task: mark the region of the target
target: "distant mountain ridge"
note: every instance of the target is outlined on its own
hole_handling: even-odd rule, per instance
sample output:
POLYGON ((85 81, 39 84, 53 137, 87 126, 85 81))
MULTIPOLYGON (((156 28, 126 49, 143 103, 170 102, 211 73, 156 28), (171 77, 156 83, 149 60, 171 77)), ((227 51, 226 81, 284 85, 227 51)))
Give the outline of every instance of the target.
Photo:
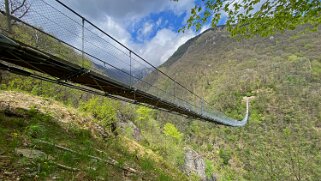
POLYGON ((94 64, 94 65, 97 69, 101 71, 111 78, 118 81, 129 85, 130 83, 134 84, 141 80, 153 71, 153 68, 140 68, 131 70, 132 79, 130 79, 130 71, 126 69, 116 69, 106 68, 103 66, 98 64, 94 64))
MULTIPOLYGON (((165 115, 165 113, 160 113, 166 118, 161 121, 174 123, 187 137, 186 144, 193 148, 207 159, 207 163, 220 180, 318 180, 321 176, 320 164, 321 160, 320 154, 321 144, 321 58, 321 28, 314 32, 305 30, 305 25, 293 30, 279 33, 269 37, 255 37, 251 39, 237 40, 233 39, 225 29, 210 29, 189 40, 178 49, 160 68, 164 72, 209 102, 210 108, 217 110, 232 118, 241 119, 244 115, 245 107, 243 102, 245 97, 251 97, 250 116, 248 125, 240 129, 230 128, 179 117, 165 115)), ((170 81, 155 73, 144 78, 170 93, 174 93, 178 97, 191 100, 192 103, 198 104, 189 94, 181 90, 177 90, 170 81)))
POLYGON ((162 67, 168 67, 170 66, 183 56, 184 54, 187 50, 193 43, 194 42, 201 36, 205 33, 212 30, 215 31, 223 30, 226 27, 223 25, 219 26, 215 27, 217 28, 210 28, 206 30, 200 34, 192 38, 187 41, 176 50, 170 58, 161 65, 159 66, 162 67))

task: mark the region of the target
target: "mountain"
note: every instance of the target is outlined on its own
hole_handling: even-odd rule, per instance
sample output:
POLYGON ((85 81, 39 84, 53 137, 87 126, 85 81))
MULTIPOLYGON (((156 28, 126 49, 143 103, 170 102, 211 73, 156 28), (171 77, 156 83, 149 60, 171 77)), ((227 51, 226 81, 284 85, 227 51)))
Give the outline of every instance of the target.
MULTIPOLYGON (((321 161, 320 153, 321 145, 321 30, 313 31, 306 30, 306 25, 295 30, 277 34, 266 38, 258 37, 242 40, 237 40, 230 37, 228 32, 223 27, 211 29, 188 41, 179 48, 168 61, 161 65, 160 69, 197 94, 205 98, 213 108, 220 111, 233 118, 242 119, 245 110, 245 106, 242 100, 246 97, 251 97, 250 108, 250 121, 244 128, 232 128, 174 116, 163 113, 157 119, 162 122, 173 122, 185 136, 185 143, 205 157, 208 163, 206 167, 216 174, 219 180, 319 180, 321 175, 320 165, 321 161)), ((146 77, 147 80, 154 80, 155 84, 164 88, 170 92, 173 87, 169 86, 169 82, 155 74, 146 77)))
POLYGON ((138 68, 131 70, 132 79, 130 79, 130 71, 126 69, 125 69, 105 68, 104 66, 97 64, 94 63, 94 69, 98 70, 104 74, 107 75, 115 80, 116 80, 123 83, 130 84, 130 80, 131 81, 132 81, 131 83, 134 84, 138 82, 143 79, 146 75, 150 74, 153 70, 153 68, 138 68))
POLYGON ((219 26, 214 29, 215 28, 211 28, 203 32, 203 33, 196 36, 190 39, 178 48, 169 59, 160 66, 161 67, 168 67, 170 66, 183 56, 184 54, 188 49, 198 38, 202 36, 202 34, 207 33, 205 32, 213 30, 217 31, 221 31, 224 30, 224 26, 219 26))

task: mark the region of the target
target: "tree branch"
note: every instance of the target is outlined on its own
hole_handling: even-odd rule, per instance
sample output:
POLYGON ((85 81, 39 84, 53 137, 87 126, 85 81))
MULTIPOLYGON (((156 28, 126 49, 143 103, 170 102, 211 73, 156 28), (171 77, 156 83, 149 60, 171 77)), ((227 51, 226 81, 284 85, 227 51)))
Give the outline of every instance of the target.
POLYGON ((19 16, 19 19, 26 15, 28 13, 31 6, 29 5, 30 6, 26 6, 26 10, 24 11, 22 15, 19 16))
MULTIPOLYGON (((13 14, 18 10, 25 6, 26 0, 23 0, 21 4, 17 7, 15 9, 11 9, 11 14, 13 14)), ((11 8, 13 8, 12 4, 13 4, 11 1, 11 8)), ((29 5, 29 7, 30 7, 30 6, 29 5)), ((28 7, 28 9, 29 9, 29 8, 28 7)))
POLYGON ((53 161, 51 161, 49 162, 59 167, 60 168, 65 169, 63 170, 76 171, 80 171, 80 169, 71 167, 64 165, 58 163, 53 161))

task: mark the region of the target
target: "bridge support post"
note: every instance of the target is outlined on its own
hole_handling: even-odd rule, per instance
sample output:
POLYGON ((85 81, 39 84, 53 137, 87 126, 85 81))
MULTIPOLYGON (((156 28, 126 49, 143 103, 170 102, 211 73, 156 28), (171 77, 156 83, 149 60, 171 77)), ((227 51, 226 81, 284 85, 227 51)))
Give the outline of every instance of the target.
POLYGON ((132 52, 130 49, 129 53, 130 65, 129 70, 130 68, 130 88, 132 88, 132 52))
POLYGON ((175 82, 173 82, 173 95, 174 101, 172 102, 176 103, 176 94, 175 91, 176 93, 175 88, 175 82))
POLYGON ((11 33, 12 32, 11 21, 10 15, 11 16, 9 4, 9 0, 5 0, 5 8, 7 19, 7 24, 8 32, 11 33))
POLYGON ((84 67, 85 65, 84 60, 85 62, 84 57, 84 28, 85 20, 86 19, 82 18, 82 53, 81 51, 82 55, 82 68, 86 68, 84 67))

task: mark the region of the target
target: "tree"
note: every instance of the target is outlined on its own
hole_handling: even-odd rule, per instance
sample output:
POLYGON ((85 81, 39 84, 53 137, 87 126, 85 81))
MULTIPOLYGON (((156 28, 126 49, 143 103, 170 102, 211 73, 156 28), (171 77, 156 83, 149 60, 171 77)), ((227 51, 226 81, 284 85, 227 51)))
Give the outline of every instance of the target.
POLYGON ((5 11, 7 14, 7 27, 9 32, 11 32, 11 26, 15 24, 16 20, 11 18, 12 17, 10 15, 14 16, 19 19, 25 16, 29 11, 31 6, 29 2, 26 0, 5 0, 4 7, 5 5, 5 11))
POLYGON ((288 29, 295 29, 298 25, 309 24, 308 29, 316 29, 321 23, 321 0, 202 0, 198 0, 194 8, 191 9, 191 14, 185 25, 179 31, 184 31, 191 28, 197 31, 201 29, 205 24, 210 23, 212 27, 216 27, 221 19, 222 18, 226 18, 226 26, 228 31, 230 31, 232 36, 252 37, 253 35, 268 36, 277 32, 282 32, 288 29))

